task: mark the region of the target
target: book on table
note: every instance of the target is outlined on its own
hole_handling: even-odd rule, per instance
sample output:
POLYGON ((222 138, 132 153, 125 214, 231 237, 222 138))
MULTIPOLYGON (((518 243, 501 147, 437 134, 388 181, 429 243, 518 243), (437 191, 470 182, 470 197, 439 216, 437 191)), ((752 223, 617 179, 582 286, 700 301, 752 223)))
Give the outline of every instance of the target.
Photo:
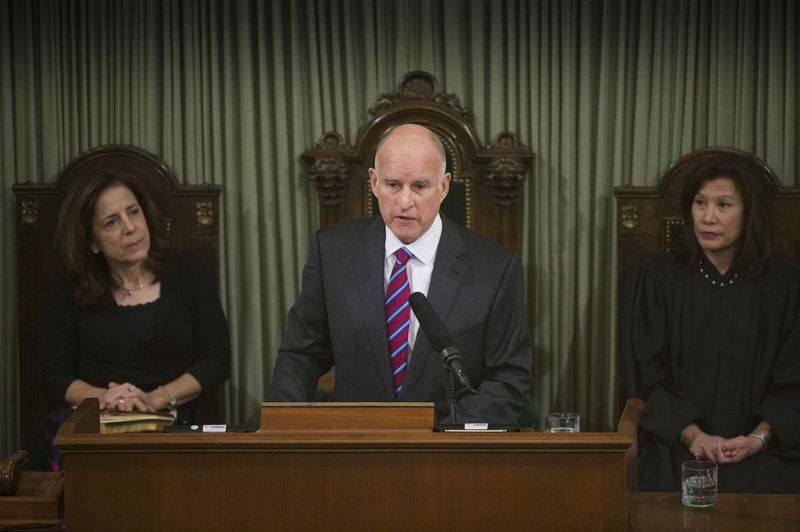
POLYGON ((166 412, 158 412, 154 413, 144 412, 134 412, 102 411, 100 414, 100 433, 107 433, 151 432, 155 431, 160 432, 165 427, 173 424, 175 420, 173 416, 166 412))

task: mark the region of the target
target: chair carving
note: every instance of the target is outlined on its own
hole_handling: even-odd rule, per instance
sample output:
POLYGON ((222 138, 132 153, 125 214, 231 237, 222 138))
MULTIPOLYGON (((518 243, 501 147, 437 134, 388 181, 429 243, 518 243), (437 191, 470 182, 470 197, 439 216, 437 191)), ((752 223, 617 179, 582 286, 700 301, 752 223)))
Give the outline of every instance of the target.
MULTIPOLYGON (((205 259, 215 276, 219 280, 219 205, 220 187, 208 185, 192 186, 180 185, 175 174, 160 158, 139 148, 122 145, 110 145, 90 150, 76 157, 62 172, 55 184, 20 184, 13 187, 17 202, 18 291, 21 442, 23 449, 41 449, 45 440, 44 417, 55 408, 47 402, 42 393, 39 336, 44 326, 48 309, 49 292, 60 272, 60 261, 54 256, 53 241, 59 208, 67 190, 101 168, 137 178, 154 200, 172 243, 179 248, 195 251, 205 259)), ((202 409, 215 418, 221 417, 220 393, 204 394, 202 409)))
POLYGON ((452 175, 451 190, 442 206, 442 212, 452 220, 501 243, 518 254, 521 243, 521 223, 520 194, 534 155, 513 132, 500 132, 492 145, 483 145, 468 118, 469 110, 463 106, 456 95, 440 91, 436 79, 426 72, 413 71, 402 77, 395 92, 381 94, 373 107, 369 109, 370 119, 360 130, 354 145, 350 146, 338 132, 324 132, 319 141, 303 153, 302 157, 319 197, 321 226, 326 227, 345 220, 377 214, 377 208, 370 191, 368 169, 372 165, 377 144, 382 134, 391 127, 410 122, 427 126, 439 136, 446 149, 448 170, 452 175))

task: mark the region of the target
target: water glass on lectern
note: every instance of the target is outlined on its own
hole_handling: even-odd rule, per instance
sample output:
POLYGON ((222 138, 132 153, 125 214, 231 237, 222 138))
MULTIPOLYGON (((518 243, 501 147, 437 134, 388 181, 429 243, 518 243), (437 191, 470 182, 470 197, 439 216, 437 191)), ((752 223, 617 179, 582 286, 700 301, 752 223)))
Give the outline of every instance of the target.
POLYGON ((557 433, 569 433, 580 432, 580 415, 577 413, 568 412, 566 413, 558 412, 547 414, 546 431, 557 433))

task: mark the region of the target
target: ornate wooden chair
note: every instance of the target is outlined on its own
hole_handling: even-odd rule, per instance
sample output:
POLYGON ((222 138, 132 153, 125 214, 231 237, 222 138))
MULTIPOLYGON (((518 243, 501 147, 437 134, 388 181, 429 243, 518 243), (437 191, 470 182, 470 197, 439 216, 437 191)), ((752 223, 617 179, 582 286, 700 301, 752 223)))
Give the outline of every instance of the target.
MULTIPOLYGON (((56 407, 47 403, 42 392, 38 338, 47 315, 49 292, 58 273, 59 263, 53 253, 53 239, 60 204, 67 190, 98 169, 106 169, 136 177, 155 200, 171 239, 176 246, 195 251, 205 258, 218 280, 219 228, 219 204, 220 186, 183 186, 163 161, 156 156, 136 147, 120 145, 111 145, 90 150, 73 159, 52 186, 28 183, 14 186, 17 203, 19 349, 21 437, 22 447, 33 451, 43 448, 45 439, 44 417, 56 407)), ((213 391, 204 395, 204 409, 213 418, 221 418, 220 393, 213 391)))

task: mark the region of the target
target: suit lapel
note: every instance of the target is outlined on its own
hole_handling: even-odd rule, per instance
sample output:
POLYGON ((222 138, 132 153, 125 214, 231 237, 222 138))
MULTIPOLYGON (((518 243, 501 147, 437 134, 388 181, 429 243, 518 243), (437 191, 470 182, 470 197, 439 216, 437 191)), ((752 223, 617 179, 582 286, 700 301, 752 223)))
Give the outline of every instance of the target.
MULTIPOLYGON (((443 227, 427 297, 432 307, 445 324, 454 304, 466 269, 461 259, 468 250, 461 237, 456 225, 442 216, 443 227)), ((432 349, 425 334, 419 329, 417 335, 404 387, 406 390, 410 389, 429 365, 440 366, 440 361, 437 353, 431 355, 432 349)))
POLYGON ((381 382, 387 393, 393 396, 393 389, 387 339, 387 330, 385 317, 384 294, 384 279, 383 268, 385 256, 385 227, 381 219, 377 218, 375 222, 369 225, 361 235, 364 240, 361 253, 355 259, 359 283, 358 287, 362 310, 364 330, 367 337, 372 356, 376 363, 381 382))

